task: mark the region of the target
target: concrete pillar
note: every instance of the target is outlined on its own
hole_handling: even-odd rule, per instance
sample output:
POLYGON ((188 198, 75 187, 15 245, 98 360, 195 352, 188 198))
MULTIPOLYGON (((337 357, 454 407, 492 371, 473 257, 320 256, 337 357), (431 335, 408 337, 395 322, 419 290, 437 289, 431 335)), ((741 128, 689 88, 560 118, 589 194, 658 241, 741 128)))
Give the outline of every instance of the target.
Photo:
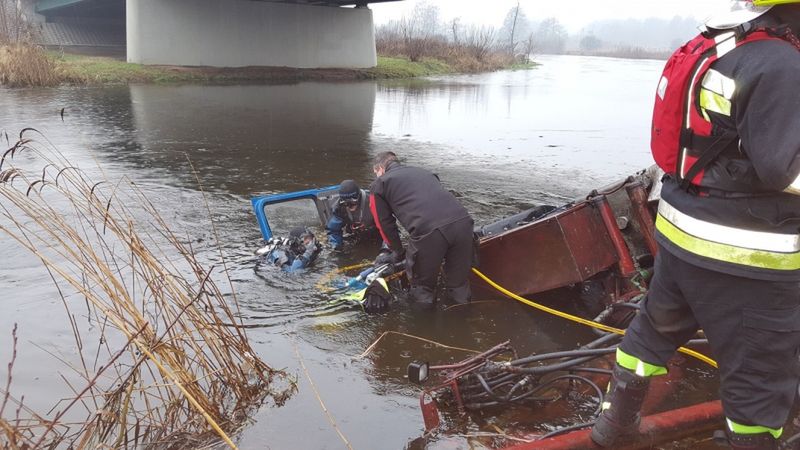
POLYGON ((302 5, 244 0, 126 0, 127 14, 127 53, 129 63, 226 67, 271 66, 302 68, 362 68, 376 66, 376 55, 372 11, 366 8, 348 8, 302 5))

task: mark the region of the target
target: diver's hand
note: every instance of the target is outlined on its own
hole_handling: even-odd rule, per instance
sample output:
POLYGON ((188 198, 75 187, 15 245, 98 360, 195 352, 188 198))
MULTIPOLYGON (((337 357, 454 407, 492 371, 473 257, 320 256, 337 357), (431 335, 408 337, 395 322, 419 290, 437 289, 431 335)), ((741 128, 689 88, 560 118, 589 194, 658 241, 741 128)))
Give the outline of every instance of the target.
POLYGON ((384 312, 388 310, 390 305, 391 296, 383 279, 377 279, 371 282, 366 291, 362 304, 364 311, 371 314, 384 312))

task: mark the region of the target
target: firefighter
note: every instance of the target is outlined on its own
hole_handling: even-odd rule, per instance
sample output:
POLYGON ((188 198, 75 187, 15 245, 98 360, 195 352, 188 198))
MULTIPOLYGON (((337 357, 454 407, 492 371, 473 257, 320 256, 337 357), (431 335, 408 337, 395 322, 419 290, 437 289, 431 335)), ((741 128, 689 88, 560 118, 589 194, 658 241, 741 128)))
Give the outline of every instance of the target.
POLYGON ((396 263, 405 259, 407 275, 411 285, 409 293, 416 307, 428 310, 434 306, 437 281, 440 267, 444 258, 444 272, 448 297, 459 303, 466 303, 472 298, 468 280, 473 258, 473 221, 468 212, 449 191, 444 188, 435 174, 420 168, 402 165, 393 152, 382 152, 375 157, 373 167, 376 178, 370 188, 371 197, 370 204, 374 220, 389 251, 379 256, 379 263, 396 263), (400 239, 397 222, 410 234, 410 240, 407 253, 400 239))
POLYGON ((616 363, 601 415, 591 431, 592 440, 607 448, 637 432, 641 406, 651 378, 667 372, 667 363, 677 348, 703 328, 719 366, 720 392, 727 427, 720 440, 734 449, 776 449, 797 390, 800 365, 800 182, 800 43, 795 36, 800 26, 800 0, 734 1, 730 12, 707 21, 705 33, 680 50, 668 64, 657 91, 651 147, 658 163, 666 172, 656 222, 659 249, 649 293, 617 351, 616 363), (688 73, 690 81, 676 99, 670 96, 684 60, 703 44, 713 46, 688 73), (679 136, 680 144, 661 146, 670 135, 679 136), (671 160, 659 152, 675 150, 671 160), (665 112, 664 104, 683 105, 665 112), (675 167, 665 167, 664 161, 671 161, 675 167), (670 120, 680 127, 671 129, 670 120))
POLYGON ((356 242, 368 240, 374 236, 377 241, 377 232, 373 218, 369 208, 369 197, 367 192, 360 188, 354 180, 345 180, 341 182, 337 197, 333 199, 331 204, 332 214, 326 225, 329 243, 334 250, 341 250, 346 237, 351 237, 356 242))

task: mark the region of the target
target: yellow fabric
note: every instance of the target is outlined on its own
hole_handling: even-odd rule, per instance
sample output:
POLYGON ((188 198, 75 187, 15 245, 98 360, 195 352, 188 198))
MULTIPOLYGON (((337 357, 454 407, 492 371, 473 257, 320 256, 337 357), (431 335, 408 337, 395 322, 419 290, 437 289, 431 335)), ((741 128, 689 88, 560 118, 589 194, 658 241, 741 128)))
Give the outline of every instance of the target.
POLYGON ((755 250, 714 242, 697 237, 687 233, 673 224, 659 213, 656 220, 656 229, 674 244, 692 253, 712 259, 747 266, 775 270, 800 270, 800 252, 788 253, 773 252, 764 250, 755 250))

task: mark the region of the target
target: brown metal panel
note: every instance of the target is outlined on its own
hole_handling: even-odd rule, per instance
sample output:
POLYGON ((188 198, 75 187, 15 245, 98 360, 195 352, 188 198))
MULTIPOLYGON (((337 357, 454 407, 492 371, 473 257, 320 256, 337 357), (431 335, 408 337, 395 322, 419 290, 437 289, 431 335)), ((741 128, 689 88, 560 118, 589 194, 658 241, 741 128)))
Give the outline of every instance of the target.
POLYGON ((565 232, 565 238, 568 243, 576 265, 576 269, 581 275, 580 281, 584 281, 603 270, 607 269, 618 261, 618 257, 599 210, 591 204, 584 204, 571 214, 567 214, 560 218, 561 225, 565 232))
MULTIPOLYGON (((529 295, 583 281, 615 264, 617 258, 598 211, 586 204, 580 204, 551 218, 513 229, 505 233, 483 240, 480 246, 480 268, 487 276, 513 292, 523 295, 529 295)), ((473 278, 473 285, 478 292, 485 292, 483 281, 473 278)))

